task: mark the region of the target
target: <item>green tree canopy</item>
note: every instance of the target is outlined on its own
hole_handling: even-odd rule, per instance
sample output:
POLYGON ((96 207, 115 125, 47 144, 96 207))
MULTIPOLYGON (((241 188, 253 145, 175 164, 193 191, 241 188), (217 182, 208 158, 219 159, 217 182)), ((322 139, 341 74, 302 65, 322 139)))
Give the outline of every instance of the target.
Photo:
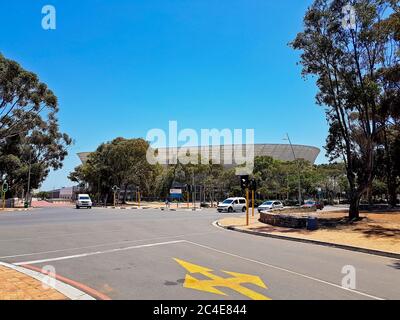
POLYGON ((58 106, 57 99, 51 90, 47 88, 46 84, 42 83, 34 73, 24 70, 17 62, 7 59, 0 53, 0 177, 7 179, 11 188, 9 193, 14 194, 27 190, 27 183, 30 169, 31 184, 30 189, 38 188, 47 176, 51 169, 55 170, 60 169, 67 154, 67 148, 72 142, 68 135, 60 132, 57 118, 58 106))
POLYGON ((388 0, 315 0, 306 13, 304 20, 304 31, 298 34, 292 45, 294 49, 301 50, 302 75, 315 75, 319 91, 316 98, 317 103, 325 107, 327 119, 330 127, 326 147, 327 152, 331 160, 342 159, 345 163, 349 184, 350 218, 359 218, 359 202, 361 197, 371 186, 375 176, 377 166, 376 153, 379 143, 379 134, 387 124, 382 118, 379 111, 386 99, 389 109, 395 105, 394 98, 387 100, 388 97, 398 96, 398 88, 390 84, 391 78, 396 77, 399 65, 398 12, 398 1, 388 0), (345 23, 343 10, 349 3, 355 10, 355 23, 348 28, 345 23), (389 87, 394 88, 394 92, 390 92, 389 87))
POLYGON ((150 165, 147 160, 146 156, 149 145, 144 139, 131 139, 117 138, 110 142, 101 144, 96 151, 90 154, 86 163, 79 166, 68 176, 70 180, 88 186, 92 192, 103 198, 111 193, 111 190, 114 185, 122 187, 126 195, 127 187, 139 187, 142 192, 149 194, 152 192, 154 182, 159 171, 159 167, 150 165))

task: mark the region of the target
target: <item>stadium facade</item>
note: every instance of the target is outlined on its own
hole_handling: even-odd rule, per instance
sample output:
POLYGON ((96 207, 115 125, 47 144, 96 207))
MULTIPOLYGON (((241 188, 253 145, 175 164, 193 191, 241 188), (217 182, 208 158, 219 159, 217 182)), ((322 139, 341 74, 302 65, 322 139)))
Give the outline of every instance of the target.
MULTIPOLYGON (((297 159, 303 159, 313 164, 314 164, 320 152, 320 149, 316 147, 300 145, 293 145, 291 148, 290 144, 254 144, 254 157, 263 156, 267 156, 277 160, 286 161, 294 161, 294 153, 297 159)), ((208 152, 212 160, 212 155, 217 154, 219 155, 220 163, 226 166, 232 166, 232 163, 225 164, 223 159, 228 159, 233 157, 226 157, 228 152, 231 156, 239 146, 235 145, 225 145, 221 146, 212 146, 208 147, 208 152)), ((176 158, 173 157, 176 152, 177 151, 170 148, 157 148, 157 155, 158 157, 167 159, 168 164, 172 164, 176 163, 176 158)), ((185 147, 184 151, 191 154, 201 154, 205 147, 185 147)), ((77 153, 83 164, 86 162, 90 152, 77 153)), ((245 154, 246 146, 242 146, 245 154)))

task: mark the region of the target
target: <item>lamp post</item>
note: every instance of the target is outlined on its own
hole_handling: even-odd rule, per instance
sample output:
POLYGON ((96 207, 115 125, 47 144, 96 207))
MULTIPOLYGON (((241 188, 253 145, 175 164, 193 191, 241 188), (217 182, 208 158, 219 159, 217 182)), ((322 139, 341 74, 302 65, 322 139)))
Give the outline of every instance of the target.
POLYGON ((193 167, 192 174, 192 197, 193 207, 193 211, 196 211, 196 195, 195 178, 194 169, 193 167))
MULTIPOLYGON (((300 168, 300 164, 298 164, 298 191, 299 203, 300 207, 302 203, 301 184, 301 179, 300 168)), ((287 136, 283 139, 289 142, 293 155, 294 159, 295 162, 297 160, 295 152, 290 138, 288 134, 285 135, 287 136)))

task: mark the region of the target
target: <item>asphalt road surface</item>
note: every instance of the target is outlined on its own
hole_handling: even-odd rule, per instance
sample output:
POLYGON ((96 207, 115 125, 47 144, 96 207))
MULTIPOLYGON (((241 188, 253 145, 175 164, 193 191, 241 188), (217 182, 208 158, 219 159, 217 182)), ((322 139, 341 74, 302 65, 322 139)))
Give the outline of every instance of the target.
POLYGON ((287 299, 305 300, 322 299, 400 299, 400 260, 315 245, 253 236, 220 229, 212 223, 222 216, 211 210, 199 212, 164 212, 157 210, 120 210, 104 209, 78 210, 71 208, 48 208, 32 210, 28 212, 0 214, 0 261, 39 268, 53 266, 57 274, 92 288, 114 299, 176 300, 185 299, 201 300, 270 299, 276 300, 287 299), (346 271, 355 270, 354 282, 356 286, 354 290, 343 288, 342 283, 346 271))

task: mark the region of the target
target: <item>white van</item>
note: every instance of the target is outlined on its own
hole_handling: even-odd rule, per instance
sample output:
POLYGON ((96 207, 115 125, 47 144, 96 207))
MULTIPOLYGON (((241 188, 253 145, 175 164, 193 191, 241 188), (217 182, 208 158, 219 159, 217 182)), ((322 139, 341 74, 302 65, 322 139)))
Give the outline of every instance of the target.
POLYGON ((244 198, 239 197, 235 198, 229 198, 224 201, 223 202, 218 204, 217 210, 219 213, 226 212, 232 213, 235 212, 246 212, 247 206, 246 199, 244 198))
POLYGON ((76 209, 81 209, 79 208, 84 207, 90 209, 92 208, 92 202, 89 195, 87 194, 78 194, 77 196, 76 205, 76 209))

